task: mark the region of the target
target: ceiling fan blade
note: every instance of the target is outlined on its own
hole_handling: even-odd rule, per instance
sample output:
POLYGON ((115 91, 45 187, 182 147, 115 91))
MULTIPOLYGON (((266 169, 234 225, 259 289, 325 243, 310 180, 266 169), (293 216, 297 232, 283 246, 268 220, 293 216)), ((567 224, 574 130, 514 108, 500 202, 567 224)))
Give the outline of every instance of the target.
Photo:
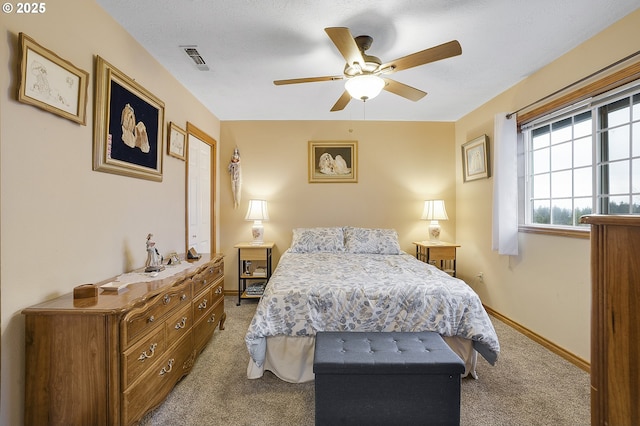
POLYGON ((394 80, 384 78, 385 84, 383 89, 387 91, 413 101, 417 101, 423 98, 427 93, 418 89, 396 81, 394 80))
POLYGON ((278 80, 274 81, 274 85, 280 85, 293 84, 313 82, 327 81, 344 80, 343 74, 338 76, 325 76, 321 77, 299 78, 294 79, 278 80))
POLYGON ((333 112, 343 110, 347 105, 351 99, 351 96, 348 91, 345 90, 341 96, 331 109, 330 111, 333 112))
POLYGON ((454 40, 449 42, 411 54, 401 58, 380 65, 379 70, 384 73, 395 72, 437 61, 462 54, 461 46, 457 40, 454 40))
POLYGON ((353 37, 348 28, 342 27, 331 27, 329 28, 325 28, 325 31, 331 39, 348 64, 352 67, 356 62, 362 66, 365 64, 364 59, 353 37))

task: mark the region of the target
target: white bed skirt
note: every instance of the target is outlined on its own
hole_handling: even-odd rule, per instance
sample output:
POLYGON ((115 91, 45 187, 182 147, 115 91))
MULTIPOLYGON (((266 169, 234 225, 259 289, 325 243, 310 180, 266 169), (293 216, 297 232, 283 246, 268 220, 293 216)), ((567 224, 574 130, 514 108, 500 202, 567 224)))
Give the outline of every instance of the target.
MULTIPOLYGON (((250 358, 246 374, 249 379, 256 379, 262 377, 265 370, 270 371, 282 380, 291 383, 302 383, 314 380, 313 365, 315 342, 315 337, 272 336, 267 338, 266 345, 266 357, 264 365, 260 367, 250 358)), ((445 341, 451 348, 465 363, 465 372, 462 377, 469 375, 477 379, 476 369, 477 353, 472 346, 472 341, 458 337, 443 337, 445 341)))

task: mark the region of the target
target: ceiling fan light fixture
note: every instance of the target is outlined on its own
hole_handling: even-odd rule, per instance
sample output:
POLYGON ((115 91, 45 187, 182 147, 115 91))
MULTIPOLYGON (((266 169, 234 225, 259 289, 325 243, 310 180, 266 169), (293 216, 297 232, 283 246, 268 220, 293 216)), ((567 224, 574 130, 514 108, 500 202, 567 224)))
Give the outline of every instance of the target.
POLYGON ((353 98, 365 101, 375 98, 381 91, 384 87, 385 83, 383 79, 376 75, 358 75, 348 79, 345 84, 345 88, 353 98))

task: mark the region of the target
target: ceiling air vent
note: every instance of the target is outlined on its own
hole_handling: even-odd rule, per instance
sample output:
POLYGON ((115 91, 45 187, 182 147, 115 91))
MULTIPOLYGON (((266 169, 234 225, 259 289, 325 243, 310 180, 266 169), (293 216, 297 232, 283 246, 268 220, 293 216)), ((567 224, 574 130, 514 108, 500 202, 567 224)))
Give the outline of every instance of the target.
POLYGON ((205 61, 197 50, 197 46, 193 45, 187 46, 180 46, 194 63, 198 70, 203 71, 208 71, 209 68, 205 61))

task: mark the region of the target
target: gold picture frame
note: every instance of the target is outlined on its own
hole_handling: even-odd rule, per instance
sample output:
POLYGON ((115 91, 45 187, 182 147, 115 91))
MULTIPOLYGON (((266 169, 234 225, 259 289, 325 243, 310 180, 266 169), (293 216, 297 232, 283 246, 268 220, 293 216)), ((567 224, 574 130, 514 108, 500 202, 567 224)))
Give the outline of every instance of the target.
POLYGON ((463 181, 465 182, 490 177, 490 173, 488 149, 488 135, 483 135, 462 145, 462 155, 463 181))
POLYGON ((96 56, 96 83, 94 117, 94 149, 93 170, 155 181, 162 181, 164 125, 164 103, 136 82, 99 56, 96 56))
POLYGON ((32 105, 80 124, 86 126, 86 112, 88 81, 89 74, 56 54, 40 45, 33 39, 21 32, 19 36, 19 56, 18 101, 32 105))
POLYGON ((182 129, 172 122, 169 123, 167 146, 168 155, 175 157, 184 161, 186 160, 187 138, 186 131, 182 129))
POLYGON ((308 177, 310 183, 357 183, 357 141, 308 141, 308 177))

